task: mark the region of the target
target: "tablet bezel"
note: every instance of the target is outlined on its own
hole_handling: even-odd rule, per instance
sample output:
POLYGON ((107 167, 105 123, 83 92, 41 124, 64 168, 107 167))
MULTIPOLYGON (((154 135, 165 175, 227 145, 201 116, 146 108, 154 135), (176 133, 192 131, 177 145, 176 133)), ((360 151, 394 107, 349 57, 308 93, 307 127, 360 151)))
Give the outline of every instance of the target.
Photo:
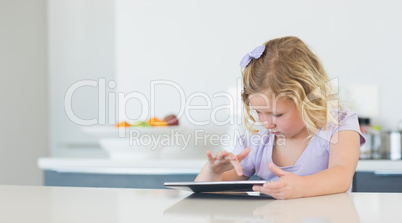
POLYGON ((226 191, 241 192, 253 192, 252 187, 255 185, 262 185, 271 181, 259 180, 248 180, 246 181, 211 181, 189 182, 165 182, 164 185, 165 187, 175 189, 190 191, 198 193, 207 192, 222 192, 226 191))

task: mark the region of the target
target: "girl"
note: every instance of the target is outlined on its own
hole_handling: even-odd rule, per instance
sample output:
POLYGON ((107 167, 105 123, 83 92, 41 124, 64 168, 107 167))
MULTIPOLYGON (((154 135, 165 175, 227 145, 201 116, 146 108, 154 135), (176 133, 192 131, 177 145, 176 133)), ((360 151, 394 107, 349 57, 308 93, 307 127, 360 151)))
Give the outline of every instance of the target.
POLYGON ((296 37, 285 37, 271 40, 260 46, 245 56, 241 62, 243 70, 243 85, 242 98, 245 109, 245 118, 246 126, 252 134, 247 134, 239 139, 232 153, 224 151, 219 152, 215 157, 207 150, 208 161, 194 181, 247 180, 256 173, 260 179, 274 181, 261 186, 254 186, 252 190, 263 193, 278 199, 286 199, 330 194, 350 191, 352 179, 358 162, 360 147, 365 141, 360 132, 357 114, 351 111, 342 109, 335 94, 332 94, 328 76, 317 56, 313 54, 303 41, 296 37), (258 124, 262 125, 259 130, 253 128, 258 124), (258 115, 258 121, 253 117, 254 112, 258 115))

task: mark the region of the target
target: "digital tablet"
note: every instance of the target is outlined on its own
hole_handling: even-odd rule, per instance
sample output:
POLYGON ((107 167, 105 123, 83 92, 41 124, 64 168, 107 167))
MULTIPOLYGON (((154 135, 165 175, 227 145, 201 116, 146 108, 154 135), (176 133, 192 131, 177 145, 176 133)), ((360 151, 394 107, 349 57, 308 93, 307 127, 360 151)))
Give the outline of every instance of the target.
POLYGON ((219 181, 197 182, 165 182, 163 186, 170 188, 190 191, 198 193, 205 192, 222 192, 226 191, 237 192, 251 192, 254 185, 261 185, 271 181, 257 180, 248 180, 246 181, 219 181))

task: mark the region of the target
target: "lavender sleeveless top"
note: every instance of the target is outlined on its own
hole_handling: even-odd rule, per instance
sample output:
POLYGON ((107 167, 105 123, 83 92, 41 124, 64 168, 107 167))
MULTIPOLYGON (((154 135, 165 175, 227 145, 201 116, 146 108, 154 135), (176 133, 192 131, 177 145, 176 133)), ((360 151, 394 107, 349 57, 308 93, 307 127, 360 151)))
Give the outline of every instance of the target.
MULTIPOLYGON (((328 168, 329 158, 329 150, 330 140, 335 133, 339 131, 348 130, 357 131, 360 135, 360 145, 364 144, 365 140, 360 131, 357 113, 347 110, 338 112, 338 116, 339 126, 332 126, 326 130, 322 129, 311 139, 306 149, 300 156, 294 165, 285 167, 278 167, 283 170, 289 172, 302 176, 309 175, 319 172, 328 168)), ((257 174, 261 180, 276 180, 279 178, 269 170, 268 163, 272 162, 276 166, 272 159, 272 152, 275 135, 271 134, 268 130, 262 129, 256 135, 246 134, 240 137, 239 138, 232 153, 236 155, 249 146, 251 150, 249 154, 241 163, 241 166, 244 174, 247 178, 257 174)))

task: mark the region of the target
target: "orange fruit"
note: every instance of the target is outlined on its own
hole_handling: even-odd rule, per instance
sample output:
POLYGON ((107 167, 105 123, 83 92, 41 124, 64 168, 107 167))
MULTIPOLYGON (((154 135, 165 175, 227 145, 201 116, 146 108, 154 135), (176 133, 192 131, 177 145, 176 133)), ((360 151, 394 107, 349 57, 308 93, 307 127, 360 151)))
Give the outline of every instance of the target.
POLYGON ((130 127, 130 124, 125 121, 121 122, 117 124, 116 123, 116 127, 130 127))
POLYGON ((152 126, 156 126, 154 127, 163 126, 168 126, 168 123, 165 121, 163 121, 155 117, 150 119, 149 118, 148 123, 152 126))

